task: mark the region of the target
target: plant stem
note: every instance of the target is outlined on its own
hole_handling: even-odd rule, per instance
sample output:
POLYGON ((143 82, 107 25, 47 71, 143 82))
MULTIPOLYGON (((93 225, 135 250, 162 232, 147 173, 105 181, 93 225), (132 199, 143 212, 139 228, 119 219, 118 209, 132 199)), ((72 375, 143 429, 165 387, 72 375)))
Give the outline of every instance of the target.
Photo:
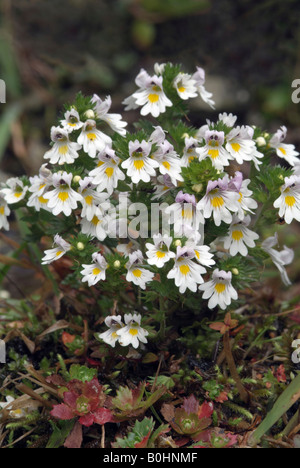
POLYGON ((160 322, 159 337, 161 341, 163 341, 165 340, 166 330, 166 314, 164 304, 164 300, 162 296, 159 296, 159 300, 160 318, 160 322))
POLYGON ((230 343, 229 332, 227 331, 224 335, 223 340, 225 356, 229 367, 230 373, 233 379, 235 380, 237 387, 241 400, 245 403, 247 403, 249 398, 248 394, 243 385, 238 373, 232 353, 230 343))

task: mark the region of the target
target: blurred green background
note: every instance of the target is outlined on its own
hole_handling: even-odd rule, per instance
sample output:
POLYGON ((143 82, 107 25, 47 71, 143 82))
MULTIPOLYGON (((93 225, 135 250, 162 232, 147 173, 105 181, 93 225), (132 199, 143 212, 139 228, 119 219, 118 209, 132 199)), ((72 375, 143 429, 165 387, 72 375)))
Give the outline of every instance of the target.
MULTIPOLYGON (((68 0, 62 2, 57 0, 1 0, 0 41, 0 77, 7 83, 7 104, 0 104, 0 170, 9 174, 36 173, 49 142, 49 131, 65 101, 71 102, 79 89, 87 94, 112 95, 114 112, 123 112, 121 101, 135 89, 134 79, 142 66, 152 73, 153 63, 169 61, 182 63, 187 72, 193 72, 196 65, 204 67, 207 73, 206 89, 213 92, 217 105, 217 112, 213 112, 200 102, 191 102, 193 123, 200 126, 207 118, 214 119, 219 111, 236 112, 242 123, 261 125, 273 130, 283 123, 290 127, 289 140, 295 144, 300 143, 300 137, 297 130, 300 122, 299 107, 291 101, 291 84, 294 78, 300 78, 299 25, 300 19, 299 2, 295 0, 275 0, 256 2, 251 1, 213 0, 68 0)), ((124 117, 130 121, 135 115, 131 112, 124 117)))

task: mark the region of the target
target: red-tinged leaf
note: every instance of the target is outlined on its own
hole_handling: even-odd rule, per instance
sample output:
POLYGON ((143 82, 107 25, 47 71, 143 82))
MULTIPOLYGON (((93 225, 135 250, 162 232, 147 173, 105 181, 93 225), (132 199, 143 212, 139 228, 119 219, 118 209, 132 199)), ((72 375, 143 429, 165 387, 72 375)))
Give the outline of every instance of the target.
POLYGON ((93 412, 94 419, 95 423, 102 425, 108 422, 112 422, 113 420, 113 415, 111 411, 109 409, 105 408, 99 408, 93 412))
POLYGON ((101 362, 101 361, 96 360, 91 358, 87 358, 87 362, 92 366, 94 366, 99 367, 103 365, 101 362))
POLYGON ((206 418, 210 418, 214 410, 213 403, 211 402, 207 402, 205 401, 200 407, 198 413, 198 415, 199 419, 206 418))
POLYGON ((89 413, 89 414, 82 416, 79 419, 79 423, 84 426, 89 427, 94 424, 95 421, 94 416, 92 413, 89 413))
POLYGON ((69 344, 73 342, 75 338, 75 335, 72 335, 66 332, 63 332, 62 335, 62 340, 64 345, 69 344))
POLYGON ((53 408, 50 413, 53 417, 63 420, 69 420, 74 418, 74 414, 72 411, 66 404, 62 403, 63 404, 55 405, 53 408))
POLYGON ((175 442, 177 447, 181 447, 185 445, 190 442, 190 439, 186 437, 185 438, 177 439, 175 442))
POLYGON ((146 448, 148 443, 149 438, 152 431, 152 428, 151 428, 148 433, 142 440, 142 441, 139 442, 135 444, 135 448, 146 448))
POLYGON ((175 409, 174 405, 165 403, 162 405, 161 412, 166 421, 169 422, 173 420, 175 416, 175 409))
POLYGON ((83 440, 82 428, 81 424, 78 422, 76 422, 71 432, 65 441, 64 446, 64 447, 69 448, 80 448, 83 440))
POLYGON ((182 405, 182 407, 185 411, 187 414, 196 413, 197 415, 199 408, 199 403, 193 394, 189 397, 184 399, 184 401, 182 405))
POLYGON ((58 374, 54 374, 47 377, 46 378, 46 382, 52 384, 56 386, 65 386, 66 384, 65 380, 59 375, 58 374))
POLYGON ((71 391, 65 391, 63 395, 64 399, 64 403, 70 407, 71 408, 75 410, 76 408, 76 404, 78 396, 77 394, 71 391))
POLYGON ((223 402, 228 401, 228 397, 227 392, 223 391, 224 392, 221 392, 219 396, 215 398, 215 401, 219 403, 225 403, 223 402))
POLYGON ((200 444, 198 445, 201 445, 201 443, 206 444, 210 444, 211 432, 211 430, 206 430, 200 433, 195 437, 193 437, 193 440, 196 442, 198 442, 199 440, 200 444))

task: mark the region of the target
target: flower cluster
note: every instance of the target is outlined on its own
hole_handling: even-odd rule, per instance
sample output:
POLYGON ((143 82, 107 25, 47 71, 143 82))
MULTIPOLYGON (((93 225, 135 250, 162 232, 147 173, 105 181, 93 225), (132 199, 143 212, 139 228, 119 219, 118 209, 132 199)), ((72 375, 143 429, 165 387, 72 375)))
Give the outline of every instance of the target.
MULTIPOLYGON (((236 124, 237 116, 220 112, 215 122, 208 121, 198 129, 187 125, 184 120, 187 100, 200 98, 214 109, 213 97, 205 88, 205 72, 199 66, 192 75, 182 71, 180 66, 169 64, 155 65, 152 76, 142 69, 136 78, 137 91, 124 100, 125 109, 156 118, 156 125, 151 121, 140 120, 135 133, 128 132, 121 114, 111 112, 112 102, 109 95, 103 100, 96 94, 89 98, 79 94, 58 123, 50 129, 51 147, 44 155, 46 162, 34 177, 9 178, 0 190, 0 228, 8 230, 12 210, 27 210, 31 231, 53 239, 53 246, 45 251, 41 263, 48 265, 66 255, 73 259, 79 279, 90 287, 110 288, 121 302, 121 294, 152 294, 156 299, 169 296, 180 302, 182 295, 198 294, 208 308, 220 307, 223 311, 239 298, 238 293, 244 284, 257 280, 262 262, 270 258, 279 270, 285 285, 291 284, 284 267, 293 260, 293 252, 286 247, 281 251, 273 249, 278 242, 277 234, 263 240, 259 227, 262 219, 274 224, 280 218, 289 225, 294 220, 300 221, 300 166, 297 152, 292 144, 284 143, 288 130, 283 126, 272 136, 252 126, 236 124), (270 164, 270 155, 282 162, 284 166, 270 164)), ((141 327, 141 315, 131 309, 131 313, 106 317, 105 323, 109 330, 99 334, 99 338, 113 347, 117 344, 136 347, 147 342, 148 331, 141 327)))

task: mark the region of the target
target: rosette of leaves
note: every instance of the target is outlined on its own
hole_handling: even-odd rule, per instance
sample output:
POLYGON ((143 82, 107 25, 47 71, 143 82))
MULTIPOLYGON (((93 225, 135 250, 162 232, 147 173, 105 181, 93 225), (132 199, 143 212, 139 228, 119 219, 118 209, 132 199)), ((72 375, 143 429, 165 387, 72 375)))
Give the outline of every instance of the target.
POLYGON ((193 394, 189 397, 184 399, 182 406, 178 408, 171 404, 164 404, 161 411, 164 417, 170 424, 174 431, 181 435, 188 436, 195 440, 196 440, 199 435, 211 425, 211 416, 213 412, 213 404, 205 401, 201 406, 193 394))
POLYGON ((127 387, 121 387, 118 389, 116 397, 112 399, 111 406, 114 413, 114 417, 116 421, 121 421, 144 414, 146 410, 156 402, 165 393, 166 389, 165 387, 160 387, 154 392, 149 394, 145 391, 146 387, 146 383, 142 383, 134 389, 130 389, 127 387))

